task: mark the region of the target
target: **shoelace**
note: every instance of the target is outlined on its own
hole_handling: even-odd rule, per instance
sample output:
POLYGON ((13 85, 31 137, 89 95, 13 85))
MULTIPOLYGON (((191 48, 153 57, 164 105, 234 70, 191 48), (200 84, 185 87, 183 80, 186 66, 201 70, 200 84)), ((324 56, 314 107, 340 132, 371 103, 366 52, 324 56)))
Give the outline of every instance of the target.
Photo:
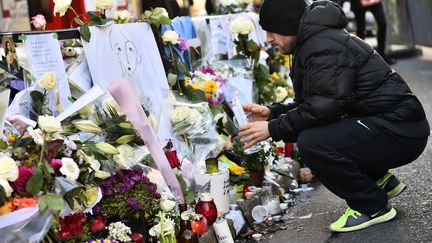
POLYGON ((349 208, 348 207, 345 213, 346 217, 352 216, 356 219, 359 217, 357 216, 361 216, 361 213, 353 209, 349 208))

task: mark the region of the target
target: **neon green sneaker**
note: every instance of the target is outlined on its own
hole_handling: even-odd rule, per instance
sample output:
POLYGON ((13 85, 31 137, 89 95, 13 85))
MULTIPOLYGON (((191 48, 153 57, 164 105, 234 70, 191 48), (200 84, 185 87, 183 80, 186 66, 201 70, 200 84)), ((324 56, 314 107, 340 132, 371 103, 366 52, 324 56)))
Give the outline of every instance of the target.
POLYGON ((385 209, 381 210, 374 216, 370 216, 361 213, 353 209, 348 208, 342 216, 336 221, 329 226, 329 229, 334 232, 348 232, 363 229, 371 226, 377 224, 381 223, 386 222, 392 219, 396 216, 396 210, 388 204, 385 209))
POLYGON ((401 194, 407 187, 407 185, 399 181, 392 172, 388 171, 387 172, 381 179, 376 182, 376 184, 387 192, 387 195, 389 199, 397 196, 401 194))

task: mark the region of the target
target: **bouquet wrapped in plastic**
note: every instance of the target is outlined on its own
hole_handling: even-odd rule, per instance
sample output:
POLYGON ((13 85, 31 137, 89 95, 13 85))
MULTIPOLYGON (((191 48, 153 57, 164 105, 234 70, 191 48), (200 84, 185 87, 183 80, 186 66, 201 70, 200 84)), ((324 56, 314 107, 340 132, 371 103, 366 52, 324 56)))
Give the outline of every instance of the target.
POLYGON ((188 157, 189 160, 194 161, 204 160, 210 153, 217 153, 221 148, 221 141, 218 135, 208 103, 204 102, 195 104, 183 102, 173 101, 168 107, 170 121, 173 131, 173 133, 176 137, 175 144, 181 146, 177 150, 182 155, 188 157))

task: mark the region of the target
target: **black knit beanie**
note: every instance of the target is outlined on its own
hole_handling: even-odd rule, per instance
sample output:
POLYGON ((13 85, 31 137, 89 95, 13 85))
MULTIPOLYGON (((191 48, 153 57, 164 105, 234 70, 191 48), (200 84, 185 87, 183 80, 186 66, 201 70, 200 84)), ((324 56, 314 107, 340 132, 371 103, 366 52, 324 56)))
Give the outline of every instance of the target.
POLYGON ((303 14, 306 5, 305 0, 264 0, 261 7, 259 15, 260 15, 260 20, 259 22, 263 29, 266 31, 283 35, 296 35, 297 33, 299 22, 303 14))

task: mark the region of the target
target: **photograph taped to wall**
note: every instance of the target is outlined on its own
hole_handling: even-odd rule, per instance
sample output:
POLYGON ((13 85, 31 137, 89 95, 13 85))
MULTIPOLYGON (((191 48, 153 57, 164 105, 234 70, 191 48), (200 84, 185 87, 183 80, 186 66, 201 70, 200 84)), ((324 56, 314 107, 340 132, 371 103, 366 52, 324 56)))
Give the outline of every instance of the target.
POLYGON ((2 45, 4 52, 4 57, 2 57, 3 62, 6 63, 8 71, 11 73, 16 73, 19 69, 18 56, 16 50, 16 46, 12 37, 13 36, 3 36, 2 39, 2 45))

